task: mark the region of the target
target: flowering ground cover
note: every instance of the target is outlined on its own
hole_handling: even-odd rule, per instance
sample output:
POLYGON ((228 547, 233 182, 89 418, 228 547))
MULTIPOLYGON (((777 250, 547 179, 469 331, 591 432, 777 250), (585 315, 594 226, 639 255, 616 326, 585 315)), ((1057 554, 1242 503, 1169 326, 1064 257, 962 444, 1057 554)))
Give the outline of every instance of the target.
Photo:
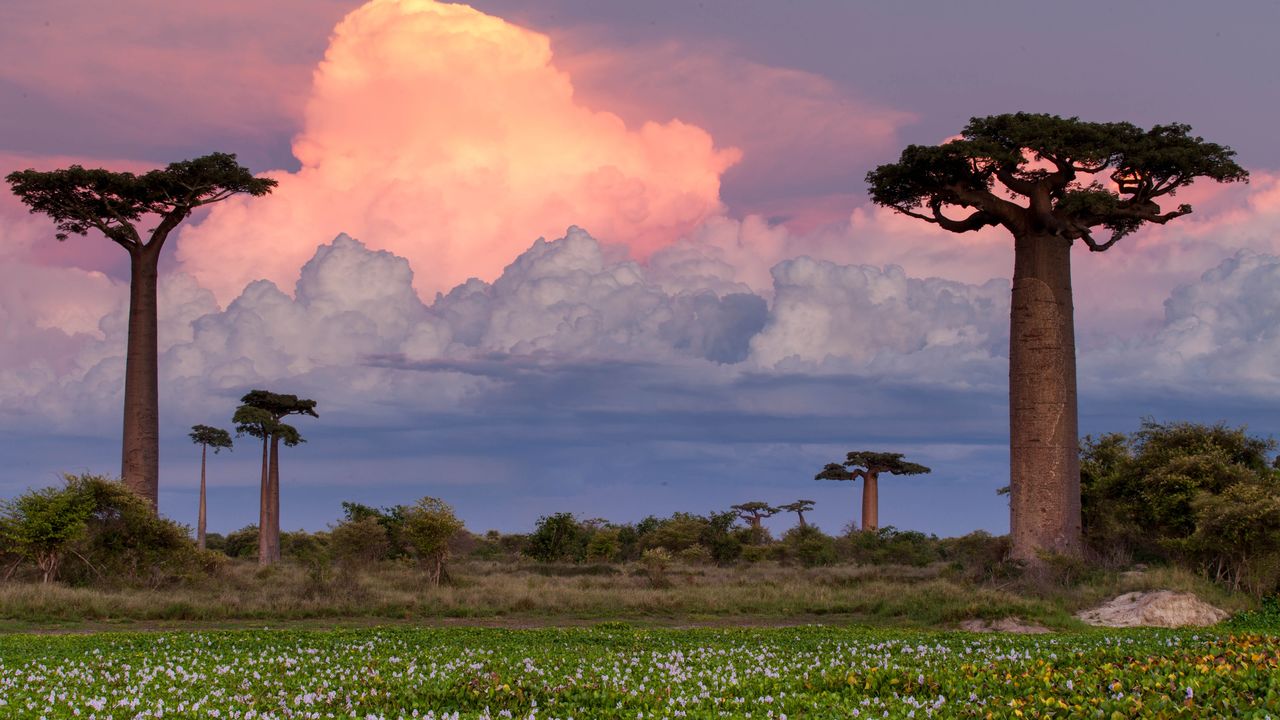
POLYGON ((594 718, 1103 717, 1280 717, 1280 637, 1246 631, 1117 631, 1030 637, 821 627, 718 630, 639 630, 617 624, 585 629, 503 630, 487 629, 407 629, 279 631, 0 637, 0 717, 31 718, 594 718))

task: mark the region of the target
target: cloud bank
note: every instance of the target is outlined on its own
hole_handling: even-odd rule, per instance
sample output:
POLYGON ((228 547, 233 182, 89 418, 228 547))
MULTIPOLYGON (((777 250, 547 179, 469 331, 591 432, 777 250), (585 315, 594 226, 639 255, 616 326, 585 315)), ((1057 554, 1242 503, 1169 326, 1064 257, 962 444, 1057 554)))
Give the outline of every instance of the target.
POLYGON ((224 301, 259 276, 287 286, 316 245, 340 230, 408 258, 416 270, 417 289, 427 297, 473 276, 490 280, 535 237, 554 234, 573 222, 590 228, 600 239, 625 246, 639 258, 677 239, 719 208, 720 175, 740 157, 735 149, 717 149, 707 131, 675 120, 630 128, 615 115, 586 108, 575 99, 570 76, 555 68, 549 38, 464 6, 424 0, 374 0, 348 15, 335 29, 325 57, 317 69, 294 152, 302 166, 297 173, 273 172, 281 184, 270 198, 230 201, 215 208, 206 220, 180 235, 177 255, 183 267, 224 301))

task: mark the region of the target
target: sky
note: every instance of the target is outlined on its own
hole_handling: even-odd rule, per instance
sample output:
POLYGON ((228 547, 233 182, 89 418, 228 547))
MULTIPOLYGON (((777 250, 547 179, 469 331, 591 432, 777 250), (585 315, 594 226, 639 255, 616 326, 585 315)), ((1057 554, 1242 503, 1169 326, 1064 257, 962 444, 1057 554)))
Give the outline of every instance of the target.
MULTIPOLYGON (((1280 388, 1280 147, 1273 140, 1280 104, 1277 3, 1128 3, 756 2, 479 0, 470 6, 422 0, 223 0, 192 5, 146 0, 10 0, 0 5, 0 170, 90 165, 137 171, 220 150, 280 183, 271 197, 229 200, 191 218, 166 248, 160 292, 161 512, 194 523, 200 454, 185 435, 193 423, 227 426, 239 396, 256 387, 317 399, 320 418, 298 422, 308 442, 282 455, 282 526, 318 530, 337 520, 343 499, 388 506, 431 494, 452 503, 471 530, 528 531, 539 516, 561 511, 628 522, 678 511, 709 512, 747 501, 816 500, 812 521, 834 533, 857 519, 858 487, 811 477, 850 450, 900 451, 934 472, 881 483, 881 523, 943 535, 1008 531, 1008 504, 994 492, 1008 481, 1007 344, 1012 242, 997 229, 956 236, 870 205, 862 176, 910 143, 942 143, 974 116, 1025 110, 1144 125, 1183 121, 1208 140, 1232 146, 1253 177, 1249 185, 1194 185, 1178 195, 1196 211, 1166 226, 1142 230, 1104 254, 1073 251, 1082 433, 1134 430, 1144 418, 1246 424, 1258 435, 1277 435, 1280 388)), ((0 192, 0 498, 57 482, 61 472, 117 473, 128 269, 126 254, 100 236, 54 241, 51 224, 0 192)), ((210 530, 227 532, 257 520, 257 452, 248 441, 210 459, 210 530)))

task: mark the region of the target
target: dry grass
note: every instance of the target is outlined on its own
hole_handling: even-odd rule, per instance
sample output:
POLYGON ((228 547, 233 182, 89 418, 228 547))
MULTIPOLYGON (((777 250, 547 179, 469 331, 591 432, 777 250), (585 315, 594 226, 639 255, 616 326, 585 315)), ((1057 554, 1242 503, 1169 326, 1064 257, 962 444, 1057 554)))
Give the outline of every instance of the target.
POLYGON ((733 568, 676 566, 667 573, 666 587, 655 587, 640 566, 568 566, 471 562, 453 567, 453 583, 432 588, 414 567, 389 563, 357 576, 336 576, 318 584, 302 567, 287 562, 264 571, 249 563, 232 563, 217 577, 198 584, 155 591, 75 588, 58 585, 0 584, 0 616, 11 626, 46 626, 84 622, 159 621, 294 620, 316 618, 438 619, 445 618, 527 618, 532 620, 683 619, 694 621, 719 618, 774 620, 801 617, 839 616, 861 622, 907 626, 942 626, 969 617, 1000 617, 1013 614, 1059 626, 1071 626, 1071 619, 1051 603, 996 590, 969 587, 940 577, 937 569, 846 566, 816 569, 789 568, 767 563, 733 568))
POLYGON ((108 590, 16 583, 0 585, 0 616, 9 628, 25 629, 96 623, 358 620, 431 622, 507 620, 534 624, 610 620, 649 622, 781 622, 804 619, 915 627, 950 627, 967 618, 996 619, 1013 616, 1059 628, 1080 627, 1070 613, 1123 592, 1159 588, 1193 592, 1229 611, 1247 609, 1251 602, 1181 570, 1155 569, 1138 576, 1113 574, 1070 587, 982 587, 951 579, 944 567, 846 566, 807 569, 766 563, 733 567, 675 566, 668 571, 662 587, 656 587, 640 565, 554 565, 473 561, 453 566, 451 584, 431 588, 422 573, 410 565, 387 563, 357 575, 336 575, 318 581, 302 567, 288 562, 263 570, 248 562, 232 562, 217 576, 197 584, 161 590, 108 590))

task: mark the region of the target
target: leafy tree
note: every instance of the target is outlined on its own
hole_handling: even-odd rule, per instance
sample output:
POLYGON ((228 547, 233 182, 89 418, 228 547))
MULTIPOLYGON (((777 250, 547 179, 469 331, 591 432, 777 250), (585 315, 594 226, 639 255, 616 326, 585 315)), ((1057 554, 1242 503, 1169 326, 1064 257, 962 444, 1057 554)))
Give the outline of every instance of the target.
POLYGON ((94 230, 124 248, 130 255, 131 280, 125 379, 121 473, 124 481, 155 508, 158 499, 159 435, 157 333, 157 291, 159 255, 168 237, 195 209, 241 194, 264 196, 276 186, 276 180, 255 177, 230 154, 215 153, 140 174, 85 168, 79 165, 47 172, 30 169, 10 173, 6 178, 16 196, 34 213, 45 214, 55 222, 59 241, 94 230), (152 229, 139 231, 139 223, 154 222, 152 229))
POLYGON ((862 509, 862 530, 866 532, 875 532, 878 528, 878 478, 880 473, 885 472, 895 475, 910 475, 930 473, 931 469, 925 466, 903 460, 903 454, 866 451, 856 451, 847 453, 847 460, 842 464, 829 463, 815 476, 815 480, 863 480, 862 509))
POLYGON ((45 488, 30 491, 0 504, 0 538, 11 552, 21 558, 33 561, 41 574, 42 582, 46 584, 56 579, 64 559, 72 550, 73 544, 84 535, 87 523, 94 509, 91 498, 68 486, 61 488, 45 488))
POLYGON ((779 506, 778 511, 794 512, 798 515, 799 527, 803 528, 808 527, 803 514, 812 510, 815 504, 813 500, 805 500, 801 499, 789 504, 779 506))
POLYGON ((426 569, 432 585, 438 586, 443 578, 447 578, 445 564, 449 554, 449 543, 464 527, 463 522, 457 518, 450 506, 437 498, 424 497, 404 512, 404 535, 419 561, 426 569))
POLYGON ((233 417, 238 435, 249 435, 263 440, 263 459, 260 492, 260 508, 259 563, 264 565, 279 561, 280 556, 279 493, 279 445, 282 441, 286 447, 293 447, 305 441, 294 427, 281 421, 285 417, 296 414, 317 417, 316 401, 262 390, 253 390, 244 396, 233 417))
POLYGON ((547 562, 567 560, 578 562, 585 558, 589 533, 571 513, 556 513, 551 515, 540 517, 535 526, 535 530, 528 538, 526 552, 536 560, 547 562))
POLYGON ((1084 438, 1081 452, 1083 525, 1086 545, 1094 553, 1119 563, 1129 560, 1181 562, 1207 571, 1212 576, 1232 584, 1263 585, 1264 565, 1280 557, 1270 551, 1266 534, 1253 536, 1253 530, 1262 531, 1271 521, 1265 497, 1280 495, 1280 479, 1269 464, 1275 441, 1249 435, 1246 429, 1181 422, 1163 424, 1145 419, 1139 430, 1128 436, 1116 433, 1084 438), (1250 538, 1248 548, 1235 547, 1241 537, 1250 538))
POLYGON ((833 564, 837 558, 836 544, 835 539, 827 535, 815 526, 800 525, 787 531, 782 538, 782 543, 788 556, 806 567, 813 567, 833 564))
POLYGON ((1199 177, 1221 182, 1247 181, 1248 173, 1234 162, 1234 151, 1192 135, 1184 124, 1156 125, 1147 131, 1128 123, 1096 123, 1044 114, 1015 113, 972 119, 957 139, 937 146, 910 145, 896 162, 880 166, 866 175, 873 202, 957 234, 1000 226, 1013 236, 1015 253, 1010 332, 1011 509, 1012 554, 1018 560, 1037 562, 1042 551, 1076 556, 1082 551, 1074 324, 1069 250, 1079 240, 1092 251, 1101 253, 1148 223, 1163 224, 1192 211, 1186 203, 1166 212, 1159 204, 1199 177), (1092 233, 1099 227, 1111 233, 1101 242, 1092 233), (956 218, 955 208, 967 213, 956 218))
POLYGON ((202 449, 201 458, 201 474, 199 496, 197 530, 197 547, 202 550, 206 548, 206 467, 207 449, 212 447, 216 455, 223 448, 231 449, 233 445, 230 434, 225 430, 205 425, 194 425, 189 435, 193 443, 200 445, 202 449))

